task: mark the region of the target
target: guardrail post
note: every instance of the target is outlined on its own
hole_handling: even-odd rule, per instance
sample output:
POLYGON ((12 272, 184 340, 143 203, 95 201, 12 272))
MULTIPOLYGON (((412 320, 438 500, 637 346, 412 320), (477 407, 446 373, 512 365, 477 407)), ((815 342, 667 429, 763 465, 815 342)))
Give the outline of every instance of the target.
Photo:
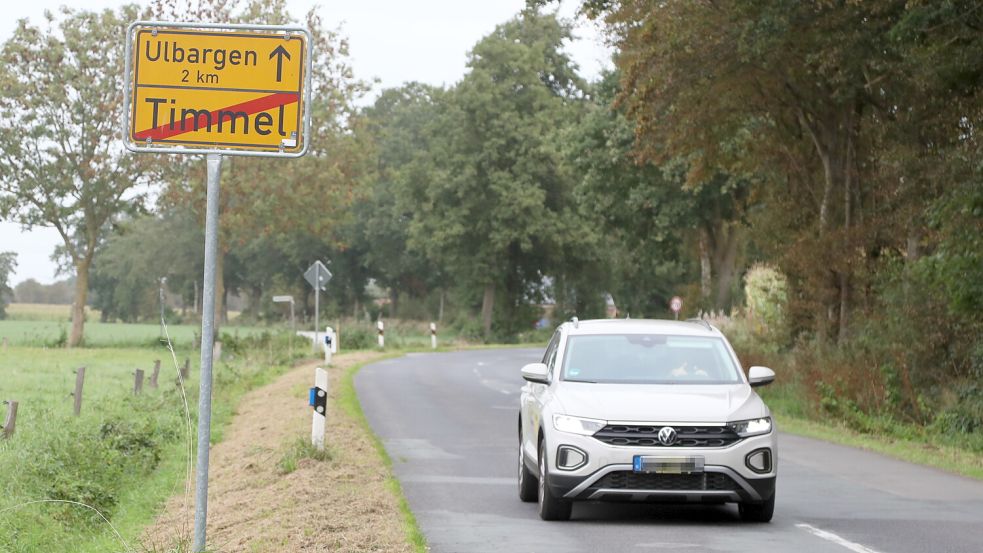
POLYGON ((139 395, 142 391, 144 376, 144 371, 141 369, 136 369, 134 374, 135 378, 134 383, 134 395, 139 395))
POLYGON ((153 370, 150 377, 149 382, 149 386, 153 388, 158 388, 158 380, 160 369, 161 360, 155 360, 153 370))
POLYGON ((5 422, 2 428, 2 437, 6 439, 10 438, 14 434, 18 404, 16 401, 5 401, 2 403, 8 405, 8 409, 5 422))
POLYGON ((74 391, 71 395, 73 396, 74 400, 73 411, 75 416, 79 416, 81 408, 85 373, 85 367, 80 367, 75 370, 76 379, 74 391))

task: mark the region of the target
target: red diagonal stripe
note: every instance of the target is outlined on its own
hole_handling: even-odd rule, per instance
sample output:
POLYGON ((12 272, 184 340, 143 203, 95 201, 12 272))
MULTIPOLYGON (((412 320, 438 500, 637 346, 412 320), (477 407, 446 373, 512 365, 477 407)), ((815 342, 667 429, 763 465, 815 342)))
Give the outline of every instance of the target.
MULTIPOLYGON (((297 102, 300 94, 292 93, 276 93, 231 106, 214 110, 210 112, 212 127, 216 128, 218 121, 218 111, 244 112, 249 115, 297 102)), ((149 137, 153 140, 163 140, 171 137, 189 132, 194 132, 194 117, 189 117, 181 121, 176 121, 173 130, 168 122, 157 127, 137 132, 133 137, 137 140, 145 140, 149 137)), ((202 113, 199 117, 199 130, 206 130, 208 120, 202 113)))

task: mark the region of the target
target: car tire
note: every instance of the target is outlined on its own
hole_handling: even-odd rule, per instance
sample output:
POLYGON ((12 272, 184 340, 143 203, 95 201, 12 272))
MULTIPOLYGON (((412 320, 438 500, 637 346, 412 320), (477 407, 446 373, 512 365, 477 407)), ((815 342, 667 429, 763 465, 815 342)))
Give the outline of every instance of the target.
POLYGON ((520 500, 524 502, 536 502, 538 498, 538 478, 526 465, 522 445, 522 437, 521 430, 519 436, 518 459, 518 490, 520 500))
POLYGON ((741 520, 745 522, 766 523, 772 520, 774 512, 776 494, 773 494, 770 498, 762 502, 755 503, 743 502, 739 504, 739 513, 741 520))
POLYGON ((554 496, 549 487, 549 478, 547 457, 545 441, 541 441, 539 445, 539 461, 540 474, 537 492, 539 510, 539 514, 542 520, 549 521, 564 521, 570 519, 572 511, 572 503, 559 497, 554 496))

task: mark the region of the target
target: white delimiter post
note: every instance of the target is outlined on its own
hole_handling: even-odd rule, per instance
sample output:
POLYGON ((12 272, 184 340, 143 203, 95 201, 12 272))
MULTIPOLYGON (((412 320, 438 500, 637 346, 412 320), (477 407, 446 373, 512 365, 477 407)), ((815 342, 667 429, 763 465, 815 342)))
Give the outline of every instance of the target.
POLYGON ((325 366, 330 366, 333 349, 333 341, 334 339, 333 334, 333 329, 330 327, 326 327, 324 338, 322 342, 322 346, 324 349, 324 360, 325 366))
POLYGON ((431 339, 431 343, 432 349, 437 349, 437 340, 436 325, 433 321, 430 324, 431 339))
POLYGON ((383 350, 384 347, 384 324, 382 320, 377 321, 378 337, 378 347, 383 350))
POLYGON ((312 445, 320 451, 324 450, 324 443, 326 420, 326 406, 328 386, 328 374, 323 368, 315 368, 315 385, 312 391, 311 400, 313 404, 312 425, 312 445))

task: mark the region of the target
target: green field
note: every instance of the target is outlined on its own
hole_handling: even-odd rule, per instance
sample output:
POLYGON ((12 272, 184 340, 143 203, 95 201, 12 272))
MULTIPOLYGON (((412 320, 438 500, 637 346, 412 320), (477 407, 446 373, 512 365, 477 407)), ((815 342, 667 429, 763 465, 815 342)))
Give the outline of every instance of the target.
MULTIPOLYGON (((190 413, 186 413, 175 365, 167 349, 159 345, 136 347, 63 348, 12 346, 0 349, 0 399, 19 402, 15 434, 0 444, 0 552, 57 551, 98 552, 126 550, 114 533, 117 529, 135 550, 141 550, 138 537, 164 500, 180 488, 187 471, 189 424, 193 437, 196 426, 198 352, 191 347, 190 331, 184 344, 175 344, 178 366, 188 357, 192 371, 185 388, 190 413), (74 369, 86 366, 81 416, 73 416, 74 369), (133 396, 134 372, 138 367, 147 373, 141 396, 133 396), (162 360, 158 389, 151 388, 148 381, 155 359, 162 360), (96 509, 112 521, 110 527, 93 509, 66 501, 78 502, 96 509)), ((215 364, 213 438, 220 439, 223 426, 243 392, 275 377, 289 367, 287 334, 251 329, 237 339, 226 336, 223 359, 215 364)), ((147 335, 145 325, 104 325, 104 336, 130 340, 147 335)), ((0 406, 0 422, 8 410, 0 406)), ((12 321, 24 325, 38 321, 12 321)))
MULTIPOLYGON (((70 306, 64 305, 12 303, 7 308, 8 319, 0 321, 0 342, 5 337, 10 346, 59 347, 65 344, 71 329, 70 306)), ((106 323, 99 321, 100 311, 86 308, 87 319, 84 329, 84 346, 92 348, 153 347, 160 344, 160 324, 106 323)), ((167 326, 167 331, 175 348, 191 348, 199 338, 200 324, 172 324, 167 326)), ((268 327, 252 327, 236 325, 223 325, 221 331, 234 337, 254 336, 266 332, 280 332, 282 328, 268 327)), ((234 322, 238 313, 229 313, 234 322)))

